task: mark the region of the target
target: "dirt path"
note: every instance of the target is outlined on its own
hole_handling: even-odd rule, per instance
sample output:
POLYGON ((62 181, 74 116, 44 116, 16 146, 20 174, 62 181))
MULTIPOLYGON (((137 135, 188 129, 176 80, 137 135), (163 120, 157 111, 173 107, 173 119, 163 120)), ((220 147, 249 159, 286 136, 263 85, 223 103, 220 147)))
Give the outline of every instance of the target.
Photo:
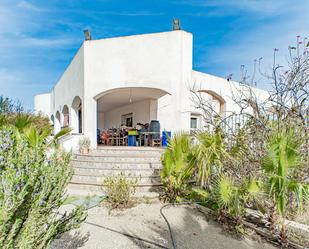
MULTIPOLYGON (((75 248, 94 249, 126 249, 149 248, 172 248, 170 237, 166 223, 160 214, 161 203, 155 203, 153 204, 141 204, 133 208, 123 211, 118 211, 108 215, 108 210, 103 207, 97 207, 93 208, 88 211, 88 217, 86 221, 79 230, 65 235, 53 245, 53 249, 71 249, 75 248), (133 238, 138 237, 139 239, 133 238)), ((266 243, 261 243, 247 239, 241 240, 236 239, 221 229, 223 228, 214 221, 207 221, 206 216, 194 208, 186 207, 169 207, 164 211, 169 221, 174 232, 178 248, 179 249, 256 249, 260 248, 267 249, 273 249, 276 248, 266 243)))

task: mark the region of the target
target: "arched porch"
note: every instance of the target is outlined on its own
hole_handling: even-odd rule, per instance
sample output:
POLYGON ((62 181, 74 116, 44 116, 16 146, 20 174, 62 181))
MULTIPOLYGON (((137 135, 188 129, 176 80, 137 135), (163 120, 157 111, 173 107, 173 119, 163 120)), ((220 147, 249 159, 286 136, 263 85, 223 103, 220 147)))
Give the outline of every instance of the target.
MULTIPOLYGON (((108 144, 111 142, 107 140, 108 132, 114 131, 118 132, 122 131, 126 132, 134 130, 139 131, 147 126, 152 121, 159 121, 158 118, 158 99, 169 93, 163 90, 154 88, 138 87, 127 87, 125 88, 120 88, 114 89, 101 93, 95 97, 97 104, 97 124, 98 142, 101 143, 108 144)), ((126 145, 127 142, 122 142, 118 145, 126 145)), ((159 129, 158 133, 160 133, 159 129)))

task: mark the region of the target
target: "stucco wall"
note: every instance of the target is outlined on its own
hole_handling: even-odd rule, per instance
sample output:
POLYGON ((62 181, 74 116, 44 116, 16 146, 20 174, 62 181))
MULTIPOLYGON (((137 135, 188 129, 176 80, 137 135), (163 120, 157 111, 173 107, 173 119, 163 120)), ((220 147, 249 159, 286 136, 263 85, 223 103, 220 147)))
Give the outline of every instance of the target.
MULTIPOLYGON (((230 112, 237 111, 238 107, 232 100, 233 91, 242 87, 240 84, 218 77, 192 70, 192 34, 184 31, 173 31, 159 33, 85 41, 51 92, 50 97, 50 109, 47 103, 48 95, 37 96, 35 100, 35 108, 51 115, 61 111, 65 103, 70 108, 70 117, 72 112, 71 105, 75 96, 79 96, 82 100, 83 134, 91 139, 92 147, 96 147, 96 127, 103 128, 118 127, 121 123, 121 115, 132 112, 134 116, 134 122, 148 122, 155 117, 160 121, 161 129, 175 132, 181 130, 190 130, 190 121, 191 113, 198 113, 191 100, 191 94, 189 90, 194 84, 196 90, 210 90, 221 96, 225 101, 225 111, 230 112), (147 101, 118 108, 106 113, 97 113, 97 100, 109 90, 132 87, 153 88, 163 90, 167 94, 157 100, 147 101)), ((265 91, 253 88, 258 98, 265 99, 267 95, 265 91)))
POLYGON ((121 125, 121 116, 125 114, 132 113, 133 113, 133 126, 136 126, 137 123, 148 123, 150 120, 150 100, 145 100, 138 102, 134 103, 114 109, 110 111, 104 113, 104 129, 113 128, 119 128, 121 125))
POLYGON ((84 42, 85 66, 85 86, 84 97, 85 117, 87 117, 84 124, 85 128, 85 132, 91 139, 94 145, 96 141, 96 133, 95 135, 97 120, 96 107, 96 99, 100 97, 100 94, 114 88, 133 87, 147 87, 160 89, 171 94, 159 101, 158 106, 162 123, 169 129, 183 129, 183 125, 182 121, 186 118, 186 124, 189 123, 189 119, 183 111, 183 90, 185 83, 191 78, 192 62, 192 34, 184 31, 173 31, 160 33, 122 37, 89 41, 84 42), (172 104, 166 109, 166 101, 172 104))
POLYGON ((35 113, 42 113, 50 118, 51 114, 50 113, 50 93, 44 93, 46 94, 42 94, 36 95, 34 99, 35 113))
MULTIPOLYGON (((51 92, 51 114, 55 114, 58 110, 62 114, 62 109, 64 105, 68 105, 70 116, 71 116, 72 109, 71 108, 73 100, 75 96, 79 96, 83 103, 84 89, 84 49, 82 45, 77 53, 55 86, 51 92)), ((69 119, 72 120, 72 118, 69 119)))
MULTIPOLYGON (((226 114, 240 111, 239 107, 232 98, 236 96, 239 90, 247 91, 247 87, 244 86, 237 82, 233 81, 227 81, 226 79, 208 74, 195 71, 192 71, 191 87, 195 85, 195 90, 210 90, 218 94, 225 100, 226 104, 226 114)), ((251 87, 252 92, 253 91, 257 98, 262 100, 268 97, 267 91, 257 88, 251 87)), ((190 108, 192 112, 195 109, 191 102, 190 108)), ((188 92, 187 95, 190 96, 190 92, 188 92)))
POLYGON ((149 87, 161 89, 171 93, 182 78, 183 70, 183 62, 186 61, 187 66, 191 71, 192 61, 191 55, 192 53, 192 45, 188 46, 186 43, 192 44, 192 35, 184 31, 173 31, 160 33, 130 36, 97 40, 85 41, 85 80, 87 84, 87 95, 94 97, 100 93, 115 88, 128 87, 132 86, 137 87, 149 87), (183 57, 190 57, 185 59, 183 57))

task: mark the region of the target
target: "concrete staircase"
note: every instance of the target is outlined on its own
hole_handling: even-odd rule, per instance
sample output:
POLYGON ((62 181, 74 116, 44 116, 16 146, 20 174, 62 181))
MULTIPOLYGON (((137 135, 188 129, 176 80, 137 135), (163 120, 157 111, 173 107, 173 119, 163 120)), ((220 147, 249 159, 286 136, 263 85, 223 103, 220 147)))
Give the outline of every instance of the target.
POLYGON ((74 174, 68 188, 68 194, 83 195, 104 194, 102 187, 104 177, 116 175, 122 172, 129 178, 138 178, 138 182, 136 190, 136 195, 139 196, 149 196, 147 197, 157 196, 162 185, 161 185, 159 173, 162 166, 161 163, 161 156, 164 150, 160 148, 146 147, 109 147, 101 146, 97 150, 91 151, 88 155, 74 154, 72 165, 74 169, 74 174))

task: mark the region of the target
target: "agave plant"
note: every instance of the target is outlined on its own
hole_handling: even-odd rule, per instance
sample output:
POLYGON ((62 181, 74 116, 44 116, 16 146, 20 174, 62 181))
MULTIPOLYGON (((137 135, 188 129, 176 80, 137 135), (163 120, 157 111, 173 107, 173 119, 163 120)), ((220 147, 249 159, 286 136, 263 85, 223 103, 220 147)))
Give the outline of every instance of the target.
POLYGON ((173 138, 169 139, 169 144, 162 157, 163 168, 160 173, 161 179, 165 189, 165 198, 170 201, 173 202, 183 194, 185 190, 188 180, 192 177, 194 168, 194 160, 192 153, 193 147, 190 136, 184 133, 173 135, 173 138))
POLYGON ((291 194, 295 198, 298 209, 302 209, 303 204, 309 199, 309 185, 298 181, 294 178, 293 178, 295 170, 302 166, 302 158, 300 154, 300 149, 303 142, 295 137, 293 130, 285 130, 285 129, 280 132, 273 135, 267 146, 267 154, 262 159, 262 166, 267 176, 266 187, 267 193, 271 196, 275 204, 280 215, 284 216, 286 212, 287 202, 291 194))
POLYGON ((203 131, 196 134, 196 137, 198 141, 197 147, 195 151, 195 156, 197 167, 198 180, 201 186, 205 186, 205 185, 210 183, 211 176, 215 173, 220 174, 223 164, 223 159, 226 157, 230 157, 226 150, 225 145, 223 141, 223 136, 221 131, 217 130, 214 134, 212 134, 203 131))

